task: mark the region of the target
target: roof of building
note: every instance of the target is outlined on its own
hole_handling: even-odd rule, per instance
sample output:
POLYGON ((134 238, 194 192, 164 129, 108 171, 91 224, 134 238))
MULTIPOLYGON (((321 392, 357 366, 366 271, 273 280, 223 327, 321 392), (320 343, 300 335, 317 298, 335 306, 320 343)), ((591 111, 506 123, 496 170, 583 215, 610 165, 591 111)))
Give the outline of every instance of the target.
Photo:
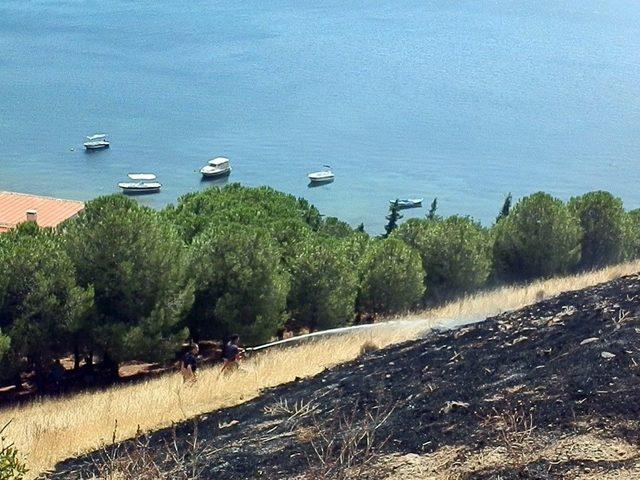
POLYGON ((63 221, 76 215, 84 208, 84 203, 80 201, 58 199, 54 198, 20 193, 0 191, 0 232, 6 231, 27 220, 26 216, 28 210, 33 210, 37 212, 37 224, 44 227, 54 227, 63 221))

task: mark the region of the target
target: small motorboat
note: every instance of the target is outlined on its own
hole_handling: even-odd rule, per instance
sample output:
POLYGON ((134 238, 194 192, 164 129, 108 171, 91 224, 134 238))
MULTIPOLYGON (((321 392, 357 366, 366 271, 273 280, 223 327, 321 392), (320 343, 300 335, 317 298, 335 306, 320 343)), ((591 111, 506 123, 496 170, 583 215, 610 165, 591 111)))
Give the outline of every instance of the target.
POLYGON ((158 193, 163 185, 156 181, 156 175, 152 174, 138 173, 131 173, 127 175, 133 182, 124 182, 118 183, 118 187, 122 189, 123 193, 130 194, 158 193))
POLYGON ((332 171, 330 166, 324 165, 325 170, 314 172, 307 175, 311 183, 327 183, 333 181, 335 177, 334 173, 332 171))
POLYGON ((398 199, 389 201, 390 204, 397 202, 400 209, 417 208, 422 207, 423 198, 414 198, 412 199, 398 199))
POLYGON ((218 157, 208 161, 208 164, 200 169, 200 173, 202 174, 203 178, 217 178, 229 175, 231 172, 231 168, 229 163, 229 159, 224 157, 218 157))
POLYGON ((85 149, 90 150, 109 148, 110 144, 107 138, 106 134, 97 134, 90 136, 86 137, 87 141, 83 145, 85 149))

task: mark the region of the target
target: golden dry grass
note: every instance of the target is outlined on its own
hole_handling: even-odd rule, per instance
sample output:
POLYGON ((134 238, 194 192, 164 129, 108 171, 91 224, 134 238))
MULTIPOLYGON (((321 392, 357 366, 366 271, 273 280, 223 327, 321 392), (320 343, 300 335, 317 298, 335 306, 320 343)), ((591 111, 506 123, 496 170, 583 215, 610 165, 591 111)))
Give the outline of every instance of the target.
POLYGON ((472 295, 465 298, 425 312, 417 313, 404 318, 415 319, 429 318, 444 321, 462 322, 470 320, 484 318, 507 311, 517 309, 563 292, 581 289, 628 275, 640 272, 640 259, 632 262, 621 264, 590 272, 552 279, 535 281, 527 284, 502 287, 497 289, 472 295))
POLYGON ((273 349, 254 355, 243 362, 243 369, 230 374, 219 376, 220 367, 203 368, 195 384, 183 384, 180 374, 167 375, 141 383, 115 387, 100 392, 79 394, 65 398, 39 400, 26 405, 10 407, 0 411, 0 424, 12 421, 7 433, 18 449, 26 455, 28 465, 34 475, 52 467, 56 462, 97 448, 111 440, 117 420, 116 440, 131 438, 139 429, 146 431, 158 429, 202 413, 239 404, 260 394, 261 390, 303 377, 312 376, 331 366, 359 357, 362 345, 371 344, 381 347, 416 338, 428 327, 436 323, 452 323, 486 316, 534 303, 543 291, 545 298, 564 291, 579 289, 640 271, 640 262, 634 262, 594 272, 560 279, 554 279, 517 287, 508 287, 475 295, 437 309, 406 317, 415 321, 397 323, 390 325, 380 324, 369 330, 358 330, 340 335, 297 344, 286 349, 273 349))

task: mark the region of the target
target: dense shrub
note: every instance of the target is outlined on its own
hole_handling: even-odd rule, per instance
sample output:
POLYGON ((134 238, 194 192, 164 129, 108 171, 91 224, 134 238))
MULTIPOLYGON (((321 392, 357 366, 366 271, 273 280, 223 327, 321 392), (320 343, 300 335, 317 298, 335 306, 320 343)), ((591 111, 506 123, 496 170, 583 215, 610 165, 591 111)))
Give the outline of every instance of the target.
POLYGON ((160 360, 170 358, 188 333, 180 325, 193 301, 192 288, 185 278, 186 250, 174 227, 161 219, 158 213, 120 195, 96 198, 88 203, 83 213, 66 227, 65 246, 76 267, 80 286, 93 286, 95 294, 95 307, 83 326, 91 345, 99 348, 111 359, 118 361, 131 359, 160 360))
POLYGON ((404 224, 394 233, 395 237, 401 239, 420 254, 426 277, 426 299, 439 301, 477 289, 484 285, 491 271, 490 237, 486 229, 468 217, 453 216, 445 219, 437 217, 433 219, 411 219, 404 224))
POLYGON ((580 256, 582 232, 579 221, 563 202, 543 192, 539 192, 519 201, 507 216, 499 221, 494 227, 495 242, 493 253, 497 273, 501 278, 523 280, 566 273, 578 264, 580 256))
POLYGON ((421 300, 424 290, 424 272, 421 259, 419 254, 396 237, 383 240, 377 240, 369 243, 360 267, 361 276, 358 300, 358 305, 368 311, 379 313, 396 313, 408 310, 413 307, 421 300))
POLYGON ((280 264, 280 252, 277 245, 265 229, 232 224, 224 227, 216 226, 210 227, 195 238, 192 245, 189 275, 195 283, 195 300, 187 322, 195 338, 220 338, 232 333, 239 333, 247 342, 257 342, 269 340, 283 323, 286 298, 289 288, 289 277, 280 264))
POLYGON ((356 271, 342 243, 335 240, 325 239, 317 239, 301 244, 290 266, 292 286, 286 303, 291 317, 291 325, 295 327, 306 327, 312 330, 336 327, 348 324, 353 320, 357 287, 356 271))
POLYGON ((583 232, 581 243, 581 258, 578 266, 583 269, 595 268, 620 262, 627 257, 628 249, 628 220, 624 210, 622 200, 605 191, 595 191, 571 199, 568 203, 569 210, 579 219, 583 232))

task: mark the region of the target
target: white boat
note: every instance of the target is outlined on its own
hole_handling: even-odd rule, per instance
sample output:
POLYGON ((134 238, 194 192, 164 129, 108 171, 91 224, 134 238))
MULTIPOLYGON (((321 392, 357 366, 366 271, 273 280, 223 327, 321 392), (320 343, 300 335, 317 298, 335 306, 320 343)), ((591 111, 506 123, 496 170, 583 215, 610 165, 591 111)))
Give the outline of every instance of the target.
POLYGON ((308 174, 309 180, 313 183, 321 183, 333 181, 335 177, 334 173, 332 171, 330 166, 324 164, 325 170, 315 172, 308 174))
POLYGON ((200 169, 200 172, 204 178, 215 178, 225 176, 230 174, 231 168, 229 163, 229 159, 224 157, 218 157, 208 161, 208 164, 200 169))
POLYGON ((124 182, 118 183, 118 187, 122 189, 124 193, 134 194, 139 193, 156 193, 160 191, 162 184, 156 181, 156 175, 143 173, 131 173, 127 175, 133 182, 124 182))
POLYGON ((107 148, 111 145, 110 144, 106 137, 106 134, 97 134, 90 136, 86 137, 87 141, 83 144, 86 150, 91 150, 107 148))
POLYGON ((389 203, 392 204, 396 202, 398 203, 398 207, 402 209, 409 208, 418 208, 422 206, 423 198, 408 198, 406 199, 402 199, 390 200, 389 203))

